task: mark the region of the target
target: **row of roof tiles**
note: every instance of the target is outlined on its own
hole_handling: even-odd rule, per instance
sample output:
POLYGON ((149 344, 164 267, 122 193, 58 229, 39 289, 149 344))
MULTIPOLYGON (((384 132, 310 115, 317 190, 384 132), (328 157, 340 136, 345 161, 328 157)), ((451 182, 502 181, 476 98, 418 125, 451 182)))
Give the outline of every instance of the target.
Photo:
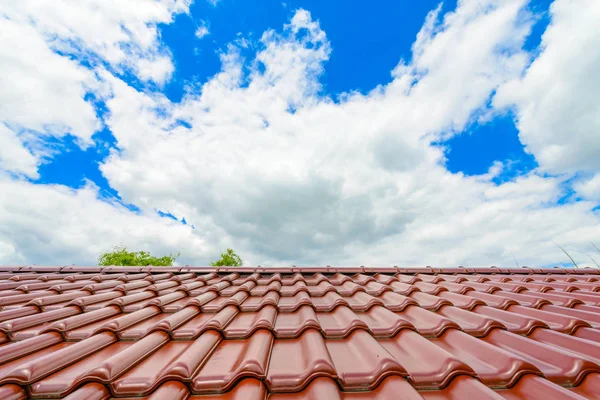
POLYGON ((523 376, 530 374, 544 377, 554 384, 569 388, 578 386, 591 374, 600 374, 600 348, 597 343, 544 329, 536 329, 529 338, 499 329, 494 329, 484 338, 476 338, 457 329, 448 329, 441 337, 428 339, 407 328, 391 338, 377 339, 364 330, 357 330, 345 339, 326 339, 315 329, 308 329, 295 339, 275 339, 269 331, 259 329, 246 339, 224 340, 217 330, 208 330, 193 340, 172 341, 164 331, 153 332, 136 341, 120 341, 112 332, 101 332, 79 342, 65 342, 55 332, 28 339, 29 354, 19 342, 1 351, 3 363, 0 367, 0 385, 13 384, 28 388, 32 397, 62 397, 85 382, 99 382, 107 385, 112 394, 122 397, 148 395, 166 381, 177 380, 188 384, 191 391, 198 394, 226 392, 245 376, 260 379, 272 394, 303 391, 315 378, 323 376, 335 380, 344 391, 375 390, 387 376, 398 376, 407 380, 415 390, 437 390, 446 388, 456 376, 470 376, 493 389, 507 389, 515 386, 523 376))
POLYGON ((0 392, 37 397, 62 396, 70 393, 78 399, 90 391, 99 396, 155 396, 173 392, 185 397, 192 393, 225 393, 232 398, 309 398, 315 393, 331 393, 331 398, 360 398, 367 389, 373 396, 405 386, 418 398, 448 398, 462 390, 516 399, 526 386, 547 394, 576 396, 600 389, 596 375, 600 373, 599 284, 590 274, 503 275, 393 274, 261 274, 219 273, 212 270, 210 274, 180 273, 124 273, 120 274, 25 272, 0 276, 0 378, 0 392), (40 282, 54 284, 48 288, 1 287, 13 283, 33 285, 40 282))

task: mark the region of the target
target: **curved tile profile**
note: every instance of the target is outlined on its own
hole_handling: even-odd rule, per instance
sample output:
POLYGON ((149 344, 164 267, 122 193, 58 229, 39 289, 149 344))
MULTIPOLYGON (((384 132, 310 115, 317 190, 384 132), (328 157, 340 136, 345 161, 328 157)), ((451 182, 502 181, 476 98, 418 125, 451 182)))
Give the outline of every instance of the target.
POLYGON ((255 312, 243 312, 238 314, 226 327, 223 332, 226 339, 237 339, 250 337, 255 332, 260 329, 264 329, 270 331, 274 331, 277 309, 273 306, 266 306, 255 312))
POLYGON ((464 332, 477 337, 484 337, 489 333, 491 329, 497 328, 506 329, 506 327, 500 322, 488 317, 461 309, 453 306, 444 306, 436 312, 437 313, 457 323, 464 332))
POLYGON ((586 358, 577 357, 576 354, 563 350, 558 347, 539 342, 513 333, 497 329, 494 329, 487 337, 482 339, 486 342, 519 356, 535 366, 543 373, 546 378, 555 383, 561 385, 576 385, 584 378, 586 374, 593 372, 600 372, 600 366, 591 361, 586 358))
POLYGON ((450 353, 432 343, 414 331, 408 330, 401 330, 394 338, 388 339, 380 339, 379 344, 385 348, 409 374, 409 379, 414 386, 421 389, 440 389, 444 387, 455 377, 459 375, 467 375, 476 376, 472 368, 450 353))
POLYGON ((373 389, 385 378, 391 375, 407 376, 407 372, 392 355, 373 338, 367 331, 357 330, 344 340, 327 340, 326 345, 338 375, 342 388, 346 390, 360 390, 373 389))
POLYGON ((417 306, 410 306, 401 312, 396 313, 402 318, 410 323, 423 337, 434 337, 439 336, 448 329, 460 329, 460 326, 455 322, 441 315, 431 311, 426 310, 417 306))
MULTIPOLYGON (((600 374, 593 373, 587 375, 581 383, 576 387, 569 388, 571 392, 577 395, 587 399, 596 399, 600 397, 600 374)), ((547 399, 541 399, 546 400, 547 399)))
POLYGON ((327 292, 324 296, 318 297, 311 297, 312 305, 316 311, 323 312, 329 312, 333 310, 339 306, 349 306, 349 303, 346 298, 344 298, 336 292, 327 292))
POLYGON ((574 315, 567 315, 521 306, 510 306, 507 311, 522 315, 529 316, 545 323, 553 330, 570 334, 582 327, 591 327, 591 325, 574 315))
POLYGON ((233 319, 238 314, 238 310, 233 306, 229 306, 217 313, 201 313, 170 333, 172 337, 177 340, 192 340, 197 338, 205 332, 212 329, 221 332, 233 319))
POLYGON ((373 297, 365 292, 359 291, 350 296, 345 298, 350 308, 355 311, 367 311, 374 306, 378 305, 383 306, 384 304, 382 300, 376 297, 373 297))
MULTIPOLYGON (((226 393, 222 394, 195 396, 190 396, 187 400, 265 400, 268 395, 265 387, 261 381, 252 378, 248 378, 241 381, 231 390, 226 393)), ((156 397, 151 400, 160 400, 164 398, 156 397)))
POLYGON ((97 383, 89 383, 84 385, 70 394, 63 399, 66 400, 106 400, 110 398, 110 391, 104 385, 97 383))
POLYGON ((295 311, 301 307, 307 305, 312 306, 311 299, 306 291, 302 291, 292 296, 281 296, 278 301, 277 308, 282 312, 291 312, 295 311))
POLYGON ((383 303, 384 307, 393 312, 398 312, 403 310, 410 305, 418 305, 417 301, 409 297, 407 297, 391 291, 386 291, 377 297, 382 303, 383 303))
POLYGON ((416 301, 421 308, 432 311, 437 311, 442 307, 446 305, 453 305, 450 301, 440 297, 422 292, 414 292, 409 296, 416 301))
POLYGON ((8 362, 21 358, 26 355, 59 343, 63 341, 60 333, 52 332, 39 335, 32 338, 16 342, 9 343, 4 346, 0 347, 0 364, 5 364, 8 362))
POLYGON ((266 383, 270 391, 276 393, 302 390, 311 380, 323 376, 333 379, 337 378, 336 370, 331 359, 323 338, 316 329, 309 329, 296 339, 275 340, 272 348, 271 357, 266 379, 266 383))
POLYGON ((265 380, 267 367, 273 340, 272 334, 265 330, 259 330, 246 340, 225 340, 221 342, 207 361, 193 378, 191 384, 192 392, 197 393, 224 392, 230 388, 240 379, 250 377, 265 380))
POLYGON ((315 329, 320 330, 321 328, 315 312, 310 306, 303 306, 292 312, 279 312, 276 319, 274 331, 277 338, 296 338, 305 331, 309 329, 315 329))
POLYGON ((320 328, 326 338, 342 338, 347 336, 356 329, 362 329, 368 332, 368 327, 365 322, 360 319, 354 312, 347 307, 341 306, 343 307, 338 307, 331 312, 320 312, 316 314, 320 328))
POLYGON ((517 334, 526 335, 530 334, 535 328, 550 328, 545 323, 535 318, 487 306, 477 306, 473 311, 474 313, 486 316, 500 323, 509 331, 517 334))
POLYGON ((372 335, 377 338, 387 338, 395 336, 401 329, 407 329, 416 330, 416 328, 408 321, 397 314, 384 307, 379 306, 375 306, 366 312, 356 313, 359 318, 364 321, 372 335))
POLYGON ((17 385, 13 384, 8 384, 0 386, 0 398, 7 400, 22 400, 27 399, 26 391, 21 387, 17 385))
POLYGON ((522 377, 518 383, 512 388, 508 390, 503 390, 498 392, 504 399, 511 400, 519 400, 523 399, 538 400, 558 399, 571 400, 578 400, 591 399, 595 397, 583 397, 576 393, 568 390, 547 380, 535 375, 527 375, 522 377))
POLYGON ((58 397, 60 398, 73 391, 74 388, 84 381, 89 371, 97 365, 123 351, 132 344, 131 343, 121 342, 116 342, 88 356, 77 362, 67 366, 46 377, 31 384, 29 390, 33 397, 58 397))
POLYGON ((431 339, 431 342, 453 355, 472 368, 476 373, 479 379, 488 386, 496 388, 505 388, 513 386, 523 374, 535 374, 542 375, 542 372, 536 367, 519 356, 478 339, 464 332, 450 329, 439 338, 431 339))
POLYGON ((258 311, 264 307, 269 305, 274 306, 278 306, 280 296, 278 292, 272 291, 267 293, 263 296, 252 296, 247 298, 240 306, 241 312, 251 312, 258 311))
POLYGON ((61 398, 85 400, 123 398, 215 400, 358 399, 510 399, 599 398, 600 388, 600 270, 585 269, 413 268, 358 268, 104 267, 0 267, 0 398, 61 398))
POLYGON ((584 339, 548 329, 537 329, 530 334, 529 338, 542 343, 548 344, 578 355, 582 358, 588 359, 600 366, 600 343, 595 341, 584 339))
POLYGON ((323 377, 319 377, 310 382, 308 386, 301 391, 294 393, 274 394, 268 398, 271 400, 303 400, 314 399, 341 400, 343 399, 342 395, 336 382, 331 379, 323 377))
POLYGON ((4 373, 0 379, 0 384, 7 383, 17 383, 23 385, 27 385, 66 367, 78 361, 115 342, 116 338, 113 334, 106 332, 91 337, 88 339, 60 348, 49 347, 38 357, 28 357, 29 361, 14 366, 14 368, 4 373))
POLYGON ((467 296, 463 294, 455 293, 451 291, 446 291, 444 292, 440 292, 438 296, 449 301, 454 306, 465 310, 470 311, 474 308, 479 305, 487 305, 483 300, 467 296))
POLYGON ((505 400, 499 393, 494 391, 476 379, 466 376, 457 376, 448 386, 441 390, 429 391, 424 391, 420 393, 424 400, 464 400, 468 399, 505 400))
POLYGON ((147 399, 150 400, 160 400, 164 399, 175 400, 184 400, 188 399, 190 394, 189 390, 187 386, 181 382, 177 381, 168 381, 158 387, 147 399))

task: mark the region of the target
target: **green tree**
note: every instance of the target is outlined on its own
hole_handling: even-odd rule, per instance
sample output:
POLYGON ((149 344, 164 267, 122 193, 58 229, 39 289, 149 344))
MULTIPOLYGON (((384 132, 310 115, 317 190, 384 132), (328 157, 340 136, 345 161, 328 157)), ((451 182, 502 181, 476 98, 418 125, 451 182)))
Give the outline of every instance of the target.
POLYGON ((242 266, 242 260, 232 249, 228 248, 225 253, 221 254, 221 258, 219 260, 215 261, 210 264, 212 266, 242 266))
POLYGON ((128 251, 125 246, 113 246, 112 251, 108 251, 100 255, 98 261, 99 265, 106 266, 156 266, 171 266, 172 264, 180 254, 174 255, 170 254, 162 257, 156 257, 145 251, 133 252, 128 251))

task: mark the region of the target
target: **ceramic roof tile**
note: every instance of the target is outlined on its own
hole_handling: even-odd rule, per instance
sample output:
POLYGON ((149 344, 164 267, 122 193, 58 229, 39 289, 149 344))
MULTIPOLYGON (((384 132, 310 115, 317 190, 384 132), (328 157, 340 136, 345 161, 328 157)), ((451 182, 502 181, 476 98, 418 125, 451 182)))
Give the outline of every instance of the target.
POLYGON ((321 328, 314 309, 308 306, 303 306, 292 312, 279 312, 276 319, 274 331, 277 338, 293 338, 297 337, 306 330, 311 328, 315 329, 319 329, 321 328))
POLYGON ((444 390, 428 391, 421 392, 423 398, 426 400, 455 400, 474 399, 497 400, 505 400, 502 396, 485 385, 478 380, 467 376, 457 376, 444 390))
POLYGON ((323 338, 317 330, 309 329, 296 339, 291 340, 281 339, 275 340, 271 353, 271 358, 267 374, 266 383, 271 392, 297 391, 302 389, 313 379, 320 376, 325 376, 336 379, 337 374, 323 338))
POLYGON ((558 331, 568 333, 572 333, 581 327, 590 327, 592 326, 575 315, 566 315, 553 312, 535 309, 522 306, 512 306, 508 308, 508 312, 513 312, 520 315, 529 316, 545 323, 552 329, 558 331))
POLYGON ((600 342, 600 330, 591 328, 581 328, 579 329, 573 333, 573 336, 578 337, 596 342, 600 342))
POLYGON ((584 398, 589 399, 597 399, 600 395, 600 374, 593 373, 587 375, 584 379, 581 384, 575 387, 570 388, 570 391, 584 398))
POLYGON ((292 296, 280 296, 277 306, 278 309, 283 312, 293 312, 301 307, 306 305, 311 306, 312 304, 311 300, 307 292, 302 291, 292 296))
POLYGON ((494 388, 509 387, 513 386, 524 374, 532 373, 542 375, 541 371, 533 365, 517 355, 478 339, 466 333, 454 329, 450 329, 443 334, 440 338, 429 339, 434 343, 456 357, 474 370, 481 381, 487 385, 494 388))
POLYGON ((463 331, 477 337, 484 337, 493 329, 499 328, 506 329, 506 327, 500 322, 490 317, 478 314, 452 306, 444 306, 436 312, 437 313, 457 323, 463 331))
POLYGON ((227 325, 223 332, 224 336, 229 339, 240 338, 246 338, 250 336, 259 329, 265 329, 270 331, 274 331, 277 309, 273 306, 266 306, 255 312, 241 312, 227 325))
POLYGON ((537 367, 544 375, 548 379, 558 384, 565 385, 575 385, 579 383, 587 373, 594 372, 600 372, 600 366, 585 358, 578 357, 574 354, 570 352, 557 347, 536 341, 532 339, 509 332, 497 329, 492 331, 484 340, 489 343, 499 347, 521 357, 537 367))
POLYGON ((503 390, 498 392, 502 397, 508 400, 519 400, 523 399, 540 400, 556 399, 573 400, 580 400, 593 397, 583 397, 536 375, 526 375, 514 387, 508 390, 503 390))
POLYGON ((372 335, 379 338, 393 337, 402 329, 409 329, 416 330, 416 328, 408 321, 397 314, 382 306, 376 306, 365 312, 360 312, 355 314, 363 321, 364 321, 372 335))
POLYGON ((269 305, 276 306, 278 305, 280 296, 278 292, 274 291, 271 291, 262 296, 252 296, 246 299, 240 306, 241 311, 246 312, 250 312, 257 311, 264 307, 269 305))
POLYGON ((457 375, 476 375, 471 367, 461 361, 450 353, 432 343, 422 336, 415 332, 410 330, 402 330, 393 338, 379 340, 379 344, 383 346, 398 362, 409 373, 409 379, 414 386, 423 389, 438 389, 444 387, 457 375))
POLYGON ((217 313, 201 313, 196 316, 172 332, 171 335, 174 339, 181 340, 188 340, 195 339, 206 331, 211 330, 223 331, 238 313, 238 311, 233 305, 225 308, 217 313))
POLYGON ((170 341, 161 347, 111 383, 111 391, 118 396, 137 396, 150 394, 157 385, 168 379, 172 379, 176 376, 183 380, 190 380, 190 374, 194 372, 213 349, 219 340, 218 335, 207 335, 195 341, 170 341))
MULTIPOLYGON (((190 396, 187 400, 265 400, 267 397, 267 392, 262 382, 255 379, 248 378, 241 381, 231 390, 225 394, 221 394, 201 396, 190 396)), ((151 400, 160 400, 166 398, 172 399, 170 397, 157 397, 151 400)))
POLYGON ((347 399, 396 398, 399 392, 406 399, 525 398, 596 398, 600 390, 600 276, 597 270, 464 268, 317 268, 103 267, 24 267, 0 267, 0 398, 62 398, 86 400, 116 398, 179 399, 347 399))
POLYGON ((360 390, 373 389, 386 377, 392 375, 407 376, 406 370, 400 365, 398 360, 392 355, 374 338, 366 330, 357 330, 344 340, 327 340, 326 345, 337 372, 342 388, 346 390, 360 390))
POLYGON ((267 365, 273 344, 273 336, 269 331, 259 330, 253 334, 246 340, 225 340, 220 343, 211 356, 192 380, 191 387, 195 393, 210 392, 224 392, 240 379, 250 377, 263 380, 266 378, 267 365))
POLYGON ((311 298, 312 302, 312 306, 318 311, 326 312, 334 310, 337 306, 349 306, 349 303, 347 299, 342 297, 336 292, 327 292, 324 296, 311 298))
POLYGON ((365 322, 358 317, 350 308, 341 305, 330 312, 320 312, 316 313, 319 325, 326 338, 342 338, 351 334, 354 330, 361 329, 367 331, 368 327, 365 322))
POLYGON ((441 335, 446 330, 451 328, 460 329, 459 325, 447 318, 434 312, 426 310, 417 306, 410 306, 398 314, 399 316, 406 320, 414 326, 420 334, 426 337, 433 337, 441 335))

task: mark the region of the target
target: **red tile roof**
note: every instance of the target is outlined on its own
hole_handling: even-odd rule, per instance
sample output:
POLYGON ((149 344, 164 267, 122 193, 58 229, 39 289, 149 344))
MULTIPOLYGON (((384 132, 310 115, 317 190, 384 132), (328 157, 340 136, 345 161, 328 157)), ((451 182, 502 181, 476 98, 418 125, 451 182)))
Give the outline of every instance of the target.
POLYGON ((0 267, 0 399, 59 398, 92 400, 108 398, 278 400, 319 399, 538 399, 542 400, 600 398, 600 270, 585 269, 411 268, 270 268, 150 267, 32 267, 0 267))

